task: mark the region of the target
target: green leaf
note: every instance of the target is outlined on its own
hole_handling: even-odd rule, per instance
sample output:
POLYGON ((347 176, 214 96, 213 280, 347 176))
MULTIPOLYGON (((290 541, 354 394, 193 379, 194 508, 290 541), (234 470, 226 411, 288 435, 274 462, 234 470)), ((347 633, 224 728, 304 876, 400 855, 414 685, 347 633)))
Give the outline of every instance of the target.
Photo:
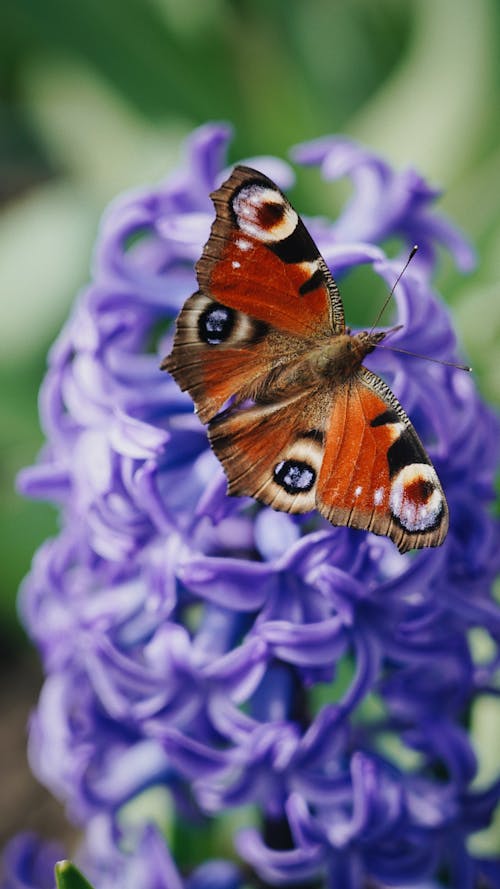
POLYGON ((70 861, 65 860, 58 862, 55 866, 55 873, 57 889, 94 889, 91 885, 74 865, 70 861))

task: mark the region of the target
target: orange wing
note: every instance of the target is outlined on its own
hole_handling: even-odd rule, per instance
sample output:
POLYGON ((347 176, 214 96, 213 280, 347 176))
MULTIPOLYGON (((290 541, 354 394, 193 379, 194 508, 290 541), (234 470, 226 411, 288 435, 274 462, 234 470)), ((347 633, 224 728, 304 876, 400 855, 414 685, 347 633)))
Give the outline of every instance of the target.
POLYGON ((324 455, 316 491, 317 508, 332 524, 350 526, 390 537, 402 552, 409 549, 440 545, 446 536, 448 525, 448 510, 445 496, 435 471, 411 423, 395 397, 379 377, 362 367, 360 372, 335 392, 329 421, 324 455))
POLYGON ((321 332, 343 333, 345 326, 342 302, 336 285, 314 242, 300 218, 285 196, 267 176, 248 167, 237 166, 230 177, 212 196, 216 209, 216 216, 210 236, 197 267, 200 289, 223 304, 283 331, 299 337, 317 336, 321 332))

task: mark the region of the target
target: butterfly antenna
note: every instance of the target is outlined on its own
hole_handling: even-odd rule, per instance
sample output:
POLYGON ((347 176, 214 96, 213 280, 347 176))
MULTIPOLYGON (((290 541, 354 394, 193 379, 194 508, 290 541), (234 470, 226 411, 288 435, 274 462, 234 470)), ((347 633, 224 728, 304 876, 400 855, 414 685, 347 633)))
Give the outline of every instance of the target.
POLYGON ((389 346, 384 346, 378 343, 376 349, 384 349, 388 351, 398 352, 416 358, 429 361, 461 370, 469 372, 473 372, 470 366, 447 361, 440 359, 412 352, 401 348, 389 346))
MULTIPOLYGON (((376 347, 389 351, 398 352, 413 357, 451 367, 468 372, 473 372, 470 366, 447 361, 440 359, 415 353, 411 351, 396 347, 385 345, 378 343, 376 347)), ((370 331, 372 333, 394 293, 396 287, 418 249, 416 244, 410 252, 407 260, 385 300, 370 331)), ((400 324, 393 327, 386 331, 386 338, 404 327, 400 324)))
POLYGON ((418 245, 414 245, 410 252, 407 260, 386 298, 373 324, 369 333, 372 334, 374 329, 377 325, 393 295, 396 287, 406 270, 409 264, 415 255, 418 249, 418 245))

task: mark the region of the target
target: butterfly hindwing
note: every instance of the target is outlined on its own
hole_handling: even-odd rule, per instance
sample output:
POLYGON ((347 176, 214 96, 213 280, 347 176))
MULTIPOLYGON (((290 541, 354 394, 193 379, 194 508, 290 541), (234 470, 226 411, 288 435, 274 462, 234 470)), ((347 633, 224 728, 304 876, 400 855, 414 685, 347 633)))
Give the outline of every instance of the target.
POLYGON ((215 418, 209 425, 209 436, 212 447, 223 465, 229 480, 229 492, 236 496, 248 495, 276 509, 293 513, 309 512, 316 507, 316 489, 324 453, 325 425, 331 396, 324 391, 303 393, 287 401, 264 405, 260 404, 239 410, 228 411, 215 418))

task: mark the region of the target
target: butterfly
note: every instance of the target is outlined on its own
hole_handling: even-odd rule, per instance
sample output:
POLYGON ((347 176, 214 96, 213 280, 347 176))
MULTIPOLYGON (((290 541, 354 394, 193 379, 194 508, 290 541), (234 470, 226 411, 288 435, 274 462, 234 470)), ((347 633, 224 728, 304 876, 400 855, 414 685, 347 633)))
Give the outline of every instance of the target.
POLYGON ((199 290, 187 299, 178 317, 172 353, 161 364, 192 397, 200 420, 207 425, 210 444, 225 469, 230 495, 248 495, 277 510, 301 514, 316 509, 335 526, 348 526, 388 536, 401 551, 441 545, 448 530, 448 506, 437 474, 405 411, 383 380, 361 364, 387 334, 381 331, 352 334, 345 324, 343 305, 337 285, 299 215, 273 181, 256 170, 240 165, 212 196, 217 214, 196 269, 199 290))

